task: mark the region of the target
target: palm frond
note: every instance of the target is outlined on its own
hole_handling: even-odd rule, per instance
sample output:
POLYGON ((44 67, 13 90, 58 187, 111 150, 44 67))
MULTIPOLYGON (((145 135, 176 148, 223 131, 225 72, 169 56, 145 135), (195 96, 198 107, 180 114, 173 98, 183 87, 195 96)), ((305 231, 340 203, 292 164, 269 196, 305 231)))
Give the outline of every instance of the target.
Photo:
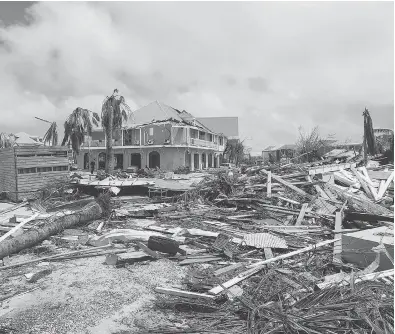
POLYGON ((9 134, 5 133, 1 132, 3 133, 0 133, 0 148, 8 148, 13 146, 15 142, 16 138, 12 133, 9 134))
POLYGON ((57 126, 56 122, 53 122, 45 134, 43 138, 43 140, 44 144, 48 143, 49 144, 52 146, 54 146, 58 145, 58 135, 57 126))
POLYGON ((78 154, 81 146, 85 139, 85 135, 91 136, 93 128, 92 123, 96 126, 98 126, 98 122, 100 119, 97 113, 95 113, 87 109, 77 107, 67 118, 64 124, 65 133, 62 141, 62 145, 64 145, 71 142, 72 147, 74 151, 78 154))

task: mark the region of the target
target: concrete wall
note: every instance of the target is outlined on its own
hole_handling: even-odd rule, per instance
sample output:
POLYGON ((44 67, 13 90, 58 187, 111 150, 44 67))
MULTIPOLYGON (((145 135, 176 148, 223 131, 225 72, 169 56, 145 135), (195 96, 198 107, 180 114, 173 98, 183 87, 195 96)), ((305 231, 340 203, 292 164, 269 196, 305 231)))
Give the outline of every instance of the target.
POLYGON ((142 144, 147 146, 149 141, 153 141, 153 145, 163 145, 165 142, 165 140, 171 140, 171 124, 160 124, 158 125, 152 124, 142 128, 142 144))
POLYGON ((7 197, 12 200, 16 201, 17 195, 16 191, 17 191, 16 175, 15 168, 15 163, 14 148, 6 148, 0 150, 0 193, 5 192, 7 197))

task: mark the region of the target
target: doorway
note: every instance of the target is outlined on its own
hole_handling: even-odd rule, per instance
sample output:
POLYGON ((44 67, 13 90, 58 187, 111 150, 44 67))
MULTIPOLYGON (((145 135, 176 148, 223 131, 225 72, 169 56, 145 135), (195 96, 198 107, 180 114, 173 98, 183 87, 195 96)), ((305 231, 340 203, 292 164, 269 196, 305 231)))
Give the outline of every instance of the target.
POLYGON ((106 153, 102 152, 100 154, 99 152, 98 159, 98 169, 105 169, 106 157, 106 153))
POLYGON ((137 166, 139 170, 140 168, 141 170, 141 154, 139 153, 132 153, 131 156, 131 166, 137 166))
POLYGON ((149 168, 160 168, 160 155, 157 151, 153 151, 149 153, 149 168))
POLYGON ((123 170, 123 154, 114 154, 115 162, 114 160, 115 164, 114 162, 115 167, 113 168, 118 169, 119 169, 123 170))

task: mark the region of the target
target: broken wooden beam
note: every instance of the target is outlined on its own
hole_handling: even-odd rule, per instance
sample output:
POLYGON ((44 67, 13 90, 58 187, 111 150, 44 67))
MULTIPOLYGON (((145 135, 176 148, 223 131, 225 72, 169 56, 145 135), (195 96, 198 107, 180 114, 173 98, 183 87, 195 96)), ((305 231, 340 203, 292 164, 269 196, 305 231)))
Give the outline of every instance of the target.
MULTIPOLYGON (((241 273, 237 276, 226 282, 222 284, 224 287, 229 288, 234 285, 244 280, 257 273, 263 269, 265 265, 271 263, 298 255, 324 246, 328 245, 337 241, 337 239, 329 240, 318 243, 298 250, 281 255, 277 256, 273 258, 258 262, 251 265, 249 269, 241 273)), ((209 294, 210 293, 215 295, 225 290, 219 285, 209 290, 209 294)))
POLYGON ((271 196, 271 179, 272 173, 269 171, 267 174, 267 197, 270 198, 271 196))
POLYGON ((24 225, 33 220, 40 214, 38 213, 36 213, 30 217, 25 219, 20 223, 14 227, 10 229, 7 233, 0 237, 0 243, 8 237, 15 233, 17 231, 24 226, 24 225))
POLYGON ((298 216, 297 220, 295 224, 295 226, 299 226, 301 225, 305 215, 308 205, 308 203, 304 203, 302 206, 302 207, 298 216))
MULTIPOLYGON (((294 191, 300 195, 308 198, 311 199, 314 197, 299 188, 284 180, 280 177, 272 173, 271 172, 271 177, 280 183, 294 191)), ((260 171, 264 173, 267 175, 269 172, 263 169, 260 171)))
POLYGON ((196 299, 203 299, 207 301, 211 301, 215 299, 216 297, 211 295, 186 291, 181 290, 172 288, 155 287, 155 292, 170 295, 181 297, 196 299))
POLYGON ((333 256, 333 260, 336 262, 342 262, 341 256, 342 250, 342 236, 340 232, 342 229, 342 213, 343 212, 339 211, 335 213, 336 217, 335 218, 335 234, 334 238, 339 240, 334 243, 333 256))
POLYGON ((213 276, 218 276, 236 270, 245 266, 245 264, 240 262, 241 263, 238 263, 231 265, 225 267, 217 270, 213 273, 215 275, 213 276))

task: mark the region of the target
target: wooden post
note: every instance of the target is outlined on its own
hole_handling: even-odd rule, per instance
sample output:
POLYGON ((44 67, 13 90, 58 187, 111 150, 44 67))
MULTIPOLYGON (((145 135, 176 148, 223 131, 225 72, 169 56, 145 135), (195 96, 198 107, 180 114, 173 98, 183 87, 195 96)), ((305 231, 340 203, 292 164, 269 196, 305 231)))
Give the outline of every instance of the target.
POLYGON ((334 238, 339 240, 334 243, 333 256, 333 261, 338 263, 342 262, 341 258, 342 248, 342 236, 341 232, 342 228, 342 213, 343 212, 339 211, 335 213, 335 234, 334 238))
POLYGON ((272 174, 270 170, 267 174, 267 197, 270 198, 271 198, 271 174, 272 174))
POLYGON ((295 226, 300 226, 303 220, 306 210, 308 206, 308 203, 304 203, 302 206, 301 210, 300 211, 299 215, 295 224, 295 226))

